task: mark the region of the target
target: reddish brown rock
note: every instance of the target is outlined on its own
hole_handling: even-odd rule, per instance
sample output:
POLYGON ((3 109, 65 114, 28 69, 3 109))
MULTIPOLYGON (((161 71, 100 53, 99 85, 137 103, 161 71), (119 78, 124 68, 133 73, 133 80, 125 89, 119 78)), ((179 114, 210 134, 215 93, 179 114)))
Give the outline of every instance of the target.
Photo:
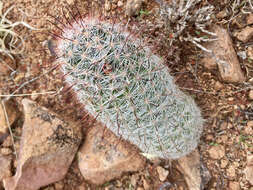
POLYGON ((12 125, 13 123, 17 118, 20 114, 20 113, 17 108, 16 104, 11 100, 10 100, 3 102, 4 103, 4 107, 3 105, 1 102, 1 98, 0 100, 0 144, 5 140, 3 139, 7 138, 8 128, 8 124, 5 115, 5 110, 8 117, 9 125, 12 125))
POLYGON ((244 171, 246 176, 246 178, 251 184, 252 186, 253 184, 253 155, 248 155, 247 158, 247 165, 244 171))
POLYGON ((220 145, 216 146, 213 146, 208 150, 209 154, 212 159, 220 159, 225 156, 225 150, 224 146, 220 145))
POLYGON ((125 172, 130 172, 142 170, 145 164, 145 159, 138 153, 137 149, 125 141, 119 139, 110 131, 99 124, 95 125, 95 126, 88 130, 86 138, 84 143, 78 153, 79 168, 84 178, 92 183, 97 185, 102 184, 108 181, 121 176, 125 172))
POLYGON ((23 103, 25 119, 22 132, 20 152, 16 175, 3 181, 4 183, 5 190, 36 190, 41 187, 57 181, 63 179, 75 155, 81 140, 81 132, 80 125, 73 122, 64 120, 57 115, 42 107, 40 107, 32 101, 25 98, 22 102, 23 103))
POLYGON ((232 41, 227 30, 219 26, 214 26, 213 30, 217 35, 217 40, 209 43, 206 47, 208 49, 212 51, 212 53, 207 53, 205 57, 201 62, 205 65, 207 65, 206 67, 213 69, 217 64, 219 71, 220 75, 223 81, 228 82, 237 83, 241 83, 245 81, 245 77, 240 67, 240 66, 235 50, 234 50, 232 41))
POLYGON ((189 189, 192 190, 203 190, 205 186, 211 178, 209 171, 206 168, 202 163, 200 159, 200 155, 198 151, 199 150, 196 150, 194 151, 188 155, 179 159, 177 162, 178 162, 177 166, 178 168, 184 176, 184 177, 189 189))
POLYGON ((235 35, 238 39, 239 40, 245 43, 249 41, 253 36, 253 27, 248 26, 246 27, 242 30, 243 31, 237 32, 236 31, 235 35))

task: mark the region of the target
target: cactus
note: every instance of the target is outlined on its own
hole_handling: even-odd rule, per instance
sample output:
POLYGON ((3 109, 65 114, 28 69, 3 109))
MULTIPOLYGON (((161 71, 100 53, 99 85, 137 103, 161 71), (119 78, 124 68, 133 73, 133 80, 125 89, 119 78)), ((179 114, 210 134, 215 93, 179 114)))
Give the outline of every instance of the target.
POLYGON ((167 67, 163 64, 163 60, 158 56, 153 54, 150 48, 144 46, 142 40, 136 37, 133 33, 128 31, 120 23, 116 24, 106 20, 86 17, 78 19, 66 25, 57 37, 55 43, 54 52, 58 57, 61 72, 63 73, 65 82, 70 86, 80 102, 88 112, 118 136, 127 140, 138 147, 145 155, 151 155, 157 157, 175 159, 185 155, 195 149, 198 143, 202 130, 203 120, 199 109, 192 98, 186 95, 175 85, 167 67))

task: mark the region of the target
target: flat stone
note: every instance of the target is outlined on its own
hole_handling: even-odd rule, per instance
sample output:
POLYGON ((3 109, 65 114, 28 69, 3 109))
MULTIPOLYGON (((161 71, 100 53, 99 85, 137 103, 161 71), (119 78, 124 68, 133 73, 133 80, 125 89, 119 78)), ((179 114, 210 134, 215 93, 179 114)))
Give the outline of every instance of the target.
POLYGON ((221 78, 224 82, 239 83, 240 83, 244 82, 246 78, 245 77, 240 67, 240 65, 235 50, 234 50, 232 41, 227 30, 222 28, 222 27, 216 25, 212 29, 213 32, 217 34, 217 40, 214 41, 207 44, 206 48, 212 51, 212 53, 206 53, 205 57, 200 61, 205 65, 203 66, 208 67, 214 69, 218 66, 219 71, 221 78))
POLYGON ((220 159, 225 156, 225 150, 224 146, 219 145, 217 146, 213 146, 208 150, 209 154, 212 159, 220 159))
POLYGON ((81 140, 81 126, 77 123, 70 120, 67 121, 60 117, 56 114, 43 107, 38 106, 35 102, 24 98, 22 102, 24 109, 24 122, 21 140, 20 153, 18 161, 17 170, 15 176, 3 180, 5 190, 36 190, 41 187, 60 180, 63 179, 76 153, 81 140))
POLYGON ((179 159, 177 162, 178 162, 177 167, 179 170, 183 175, 188 186, 188 189, 193 190, 203 190, 205 186, 209 181, 211 178, 211 176, 208 170, 207 169, 200 160, 200 155, 198 151, 199 150, 196 150, 194 151, 188 155, 179 159))
POLYGON ((84 178, 94 184, 99 185, 116 178, 120 177, 123 173, 128 172, 132 172, 142 170, 145 164, 145 159, 139 154, 137 149, 133 146, 127 142, 117 137, 109 130, 101 125, 97 123, 91 128, 87 131, 87 135, 84 143, 80 149, 78 153, 78 160, 79 168, 84 178))
POLYGON ((253 155, 248 155, 247 158, 247 163, 246 167, 244 171, 246 178, 251 184, 252 186, 253 184, 253 155))

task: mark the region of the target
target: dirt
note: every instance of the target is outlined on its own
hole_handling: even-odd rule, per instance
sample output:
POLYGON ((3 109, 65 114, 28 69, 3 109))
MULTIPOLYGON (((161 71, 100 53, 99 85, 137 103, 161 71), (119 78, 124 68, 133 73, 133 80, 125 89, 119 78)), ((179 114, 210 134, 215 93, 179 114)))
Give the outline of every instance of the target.
MULTIPOLYGON (((241 189, 247 190, 253 188, 246 179, 243 172, 246 165, 247 154, 253 152, 252 135, 248 134, 246 129, 248 121, 253 120, 253 105, 248 96, 251 83, 239 84, 234 84, 224 83, 219 77, 218 73, 209 71, 199 64, 201 51, 190 44, 179 45, 180 50, 175 50, 175 61, 171 63, 171 56, 166 63, 171 69, 171 73, 182 90, 194 97, 194 98, 201 110, 206 121, 201 141, 198 147, 201 155, 202 160, 207 167, 212 177, 205 189, 210 190, 219 189, 229 189, 228 184, 239 184, 241 189), (223 156, 219 159, 213 159, 218 156, 209 154, 214 146, 221 147, 218 152, 223 155, 221 151, 225 151, 223 156)), ((15 57, 16 61, 14 65, 17 72, 11 75, 10 72, 0 73, 0 84, 1 94, 10 94, 21 85, 25 84, 16 94, 28 94, 39 92, 45 94, 29 96, 40 104, 62 115, 68 115, 80 119, 83 113, 78 110, 70 109, 76 104, 71 100, 72 96, 67 93, 64 95, 60 94, 49 94, 48 92, 56 92, 61 89, 62 83, 60 78, 56 69, 48 72, 52 68, 54 58, 51 55, 47 45, 48 41, 53 37, 48 34, 55 30, 55 26, 49 22, 53 20, 50 15, 57 17, 62 14, 62 7, 71 7, 62 0, 10 0, 4 2, 4 10, 10 6, 15 4, 16 8, 9 14, 8 18, 13 21, 19 20, 23 15, 26 22, 39 30, 32 31, 24 27, 17 27, 16 31, 25 39, 26 49, 22 54, 15 57), (32 80, 40 75, 40 77, 36 80, 26 83, 25 82, 32 80), (18 9, 23 10, 25 14, 21 13, 18 9)), ((183 177, 178 170, 172 167, 169 176, 165 182, 160 182, 159 177, 156 171, 156 163, 149 162, 144 170, 139 172, 126 174, 119 179, 107 183, 98 187, 88 183, 83 178, 77 166, 77 162, 75 159, 65 178, 61 181, 41 189, 45 190, 64 189, 68 190, 75 189, 137 189, 137 187, 141 187, 145 189, 167 189, 162 187, 167 181, 175 185, 172 189, 187 189, 183 177)), ((245 20, 245 15, 240 15, 234 18, 229 15, 222 19, 216 19, 216 23, 227 29, 229 25, 229 31, 231 34, 241 28, 238 24, 245 20), (225 22, 232 19, 230 22, 225 22)), ((241 66, 248 80, 253 79, 253 71, 252 60, 239 58, 241 66)), ((231 4, 221 1, 215 0, 209 2, 215 6, 216 15, 231 4)), ((246 46, 235 38, 233 38, 233 44, 236 51, 237 52, 246 50, 246 46)), ((87 1, 77 1, 77 6, 81 13, 86 13, 87 1)), ((111 11, 110 15, 120 15, 124 21, 124 8, 119 8, 111 11)), ((16 122, 13 126, 14 134, 19 136, 21 128, 23 122, 16 122)), ((152 14, 134 17, 135 21, 145 20, 153 21, 152 14)), ((152 1, 143 6, 145 10, 154 10, 158 6, 152 1)), ((169 169, 169 164, 165 161, 158 163, 165 168, 169 169)), ((94 0, 92 6, 94 11, 98 5, 94 0)), ((25 97, 23 96, 14 98, 19 102, 25 97)), ((15 170, 15 161, 13 164, 13 173, 15 170)), ((166 54, 165 52, 157 51, 162 54, 166 54)), ((74 0, 68 2, 73 4, 74 0)), ((156 34, 152 34, 154 38, 156 34)))

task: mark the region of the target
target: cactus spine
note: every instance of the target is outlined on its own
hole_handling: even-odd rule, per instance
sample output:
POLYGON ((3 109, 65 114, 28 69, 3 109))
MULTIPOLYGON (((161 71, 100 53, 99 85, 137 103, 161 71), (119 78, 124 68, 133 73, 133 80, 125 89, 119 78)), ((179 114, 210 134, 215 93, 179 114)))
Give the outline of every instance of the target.
POLYGON ((65 80, 72 88, 78 99, 89 113, 95 117, 117 135, 129 141, 139 147, 141 151, 147 155, 151 155, 164 158, 178 158, 185 155, 195 149, 198 143, 202 130, 203 120, 199 109, 194 102, 192 98, 182 93, 174 83, 167 67, 163 65, 163 60, 152 53, 148 47, 143 47, 141 39, 136 38, 129 32, 127 32, 121 24, 113 24, 108 21, 92 18, 82 18, 70 24, 61 31, 61 37, 56 40, 55 52, 60 63, 60 68, 65 76, 65 80))

